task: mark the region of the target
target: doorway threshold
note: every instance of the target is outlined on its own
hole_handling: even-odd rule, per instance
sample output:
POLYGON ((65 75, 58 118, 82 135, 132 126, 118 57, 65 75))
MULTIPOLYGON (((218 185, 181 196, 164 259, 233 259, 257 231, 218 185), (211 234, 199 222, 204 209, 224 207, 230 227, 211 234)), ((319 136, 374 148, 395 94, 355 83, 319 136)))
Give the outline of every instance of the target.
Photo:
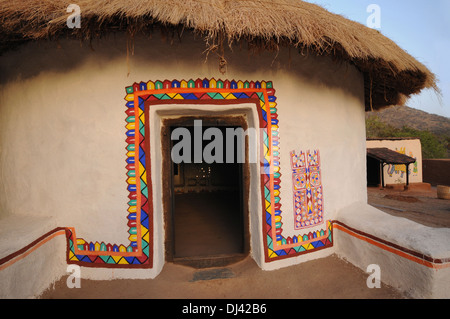
POLYGON ((189 257, 173 257, 173 263, 181 265, 187 266, 198 269, 212 268, 221 267, 227 266, 238 262, 246 258, 249 254, 239 253, 235 254, 216 255, 189 257))
POLYGON ((231 269, 227 268, 214 268, 212 269, 200 270, 195 272, 192 279, 189 282, 204 281, 219 279, 223 279, 234 278, 235 276, 234 272, 231 269))

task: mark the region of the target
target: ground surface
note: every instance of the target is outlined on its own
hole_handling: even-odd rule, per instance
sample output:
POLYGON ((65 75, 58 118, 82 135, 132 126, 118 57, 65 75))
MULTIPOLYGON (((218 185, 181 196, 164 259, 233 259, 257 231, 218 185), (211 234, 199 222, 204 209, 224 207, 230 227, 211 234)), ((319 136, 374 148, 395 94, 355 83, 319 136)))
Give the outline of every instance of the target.
POLYGON ((372 188, 368 188, 368 202, 373 206, 387 213, 400 217, 404 217, 429 227, 442 228, 450 228, 450 200, 437 199, 437 191, 434 186, 428 191, 413 190, 403 191, 399 191, 386 189, 372 188))
MULTIPOLYGON (((103 281, 81 280, 81 288, 68 289, 64 277, 42 295, 42 299, 66 299, 70 298, 101 299, 117 298, 124 299, 243 299, 400 299, 406 297, 390 287, 384 285, 380 288, 368 288, 366 282, 369 274, 334 255, 329 257, 274 271, 262 271, 250 257, 233 265, 216 269, 199 270, 167 262, 162 272, 157 278, 150 280, 123 280, 103 281)), ((390 214, 410 219, 431 227, 450 227, 450 201, 437 199, 435 188, 427 192, 380 190, 372 187, 368 192, 369 203, 390 214)))
POLYGON ((41 297, 45 299, 50 298, 66 299, 70 298, 105 299, 113 298, 154 299, 319 299, 388 299, 403 298, 400 294, 391 288, 384 286, 378 289, 369 289, 366 284, 367 274, 335 256, 331 256, 324 259, 312 261, 275 271, 262 271, 250 257, 233 265, 223 268, 209 275, 203 272, 212 270, 197 270, 189 267, 166 263, 161 274, 152 280, 124 280, 102 281, 81 280, 81 288, 67 288, 65 277, 56 284, 55 288, 48 291, 41 297), (224 277, 221 279, 211 279, 211 278, 224 277))

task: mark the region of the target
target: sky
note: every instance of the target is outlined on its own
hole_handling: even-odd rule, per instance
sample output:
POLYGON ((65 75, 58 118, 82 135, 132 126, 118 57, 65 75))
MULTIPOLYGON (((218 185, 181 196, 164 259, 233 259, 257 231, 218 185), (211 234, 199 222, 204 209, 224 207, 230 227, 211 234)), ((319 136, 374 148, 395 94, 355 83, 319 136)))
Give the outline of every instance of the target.
POLYGON ((403 49, 427 67, 436 75, 438 82, 437 84, 441 91, 440 96, 432 90, 425 90, 417 95, 413 95, 407 103, 410 107, 450 118, 450 0, 324 0, 304 0, 320 5, 329 11, 366 25, 373 21, 374 10, 368 11, 368 7, 373 4, 378 6, 380 10, 379 21, 379 26, 372 26, 399 45, 403 49))

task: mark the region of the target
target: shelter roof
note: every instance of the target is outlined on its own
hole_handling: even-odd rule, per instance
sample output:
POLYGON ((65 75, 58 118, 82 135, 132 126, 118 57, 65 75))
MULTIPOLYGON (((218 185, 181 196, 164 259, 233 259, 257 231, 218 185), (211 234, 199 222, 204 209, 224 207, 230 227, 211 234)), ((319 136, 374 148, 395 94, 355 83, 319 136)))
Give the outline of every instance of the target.
POLYGON ((410 164, 416 162, 416 159, 406 155, 397 152, 387 148, 368 148, 367 151, 367 155, 383 163, 390 164, 410 164))

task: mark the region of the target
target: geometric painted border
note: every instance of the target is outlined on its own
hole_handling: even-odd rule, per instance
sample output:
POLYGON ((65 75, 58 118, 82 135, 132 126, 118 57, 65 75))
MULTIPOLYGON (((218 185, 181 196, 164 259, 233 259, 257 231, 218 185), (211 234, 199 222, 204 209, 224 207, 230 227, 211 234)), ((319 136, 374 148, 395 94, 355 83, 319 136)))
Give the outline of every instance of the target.
MULTIPOLYGON (((401 257, 429 268, 437 270, 450 268, 450 257, 444 258, 437 258, 427 255, 422 252, 416 251, 410 249, 364 232, 351 227, 337 220, 331 221, 333 230, 336 230, 342 231, 360 240, 401 257)), ((28 245, 1 258, 0 259, 0 271, 1 271, 13 265, 23 259, 46 243, 57 237, 66 235, 69 230, 67 227, 57 227, 36 239, 28 245)))
POLYGON ((255 101, 260 120, 261 144, 260 162, 261 166, 261 188, 263 212, 263 232, 266 262, 299 255, 332 246, 332 230, 331 223, 327 222, 326 228, 322 230, 285 238, 282 233, 280 193, 281 187, 280 179, 278 121, 275 92, 271 81, 249 82, 208 79, 187 80, 137 82, 126 88, 126 149, 127 187, 129 200, 127 214, 130 242, 126 245, 87 242, 83 239, 76 237, 75 229, 69 227, 67 232, 68 248, 67 262, 85 266, 98 267, 147 268, 153 267, 153 213, 149 150, 149 128, 146 124, 146 107, 156 104, 195 103, 225 104, 244 103, 241 101, 255 101))
POLYGON ((152 248, 150 245, 151 231, 149 228, 149 220, 152 218, 150 210, 152 208, 148 201, 148 188, 146 184, 145 161, 146 156, 145 143, 145 134, 141 136, 139 131, 146 125, 139 120, 135 116, 139 111, 132 101, 127 101, 126 106, 126 164, 127 174, 126 178, 128 195, 127 223, 130 243, 126 245, 120 244, 107 244, 103 242, 87 242, 81 238, 76 238, 75 228, 68 228, 67 234, 68 246, 68 263, 94 267, 135 268, 150 268, 153 266, 152 257, 152 248), (136 174, 140 171, 140 177, 136 174))

